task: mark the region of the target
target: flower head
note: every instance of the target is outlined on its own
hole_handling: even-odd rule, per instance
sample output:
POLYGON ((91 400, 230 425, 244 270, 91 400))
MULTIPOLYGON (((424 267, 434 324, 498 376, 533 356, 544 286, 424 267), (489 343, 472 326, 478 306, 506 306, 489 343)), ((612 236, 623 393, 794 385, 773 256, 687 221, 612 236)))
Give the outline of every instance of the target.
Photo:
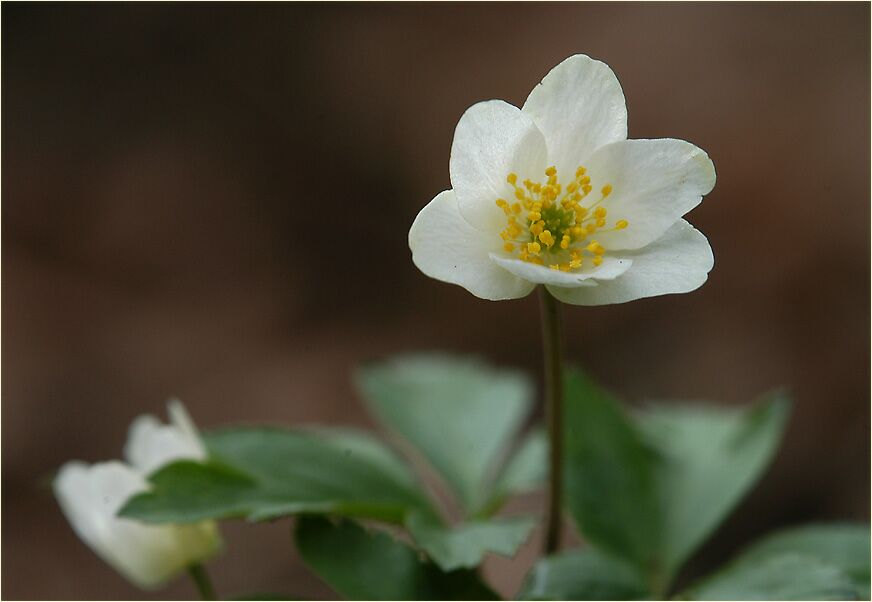
POLYGON ((207 454, 194 424, 184 407, 178 400, 171 400, 167 405, 170 424, 164 425, 153 415, 142 415, 137 417, 130 426, 124 452, 124 456, 129 464, 144 474, 149 474, 161 466, 178 459, 205 459, 207 454))
POLYGON ((620 85, 608 66, 584 55, 575 55, 558 64, 532 91, 521 110, 499 99, 479 103, 466 110, 456 128, 449 166, 452 189, 438 194, 418 215, 408 235, 414 263, 428 276, 462 286, 480 298, 496 300, 524 297, 538 284, 544 284, 556 298, 579 306, 618 303, 649 296, 692 291, 705 282, 714 260, 706 238, 681 218, 715 186, 715 168, 706 153, 690 143, 677 139, 627 140, 627 111, 620 85))
POLYGON ((147 525, 137 521, 115 516, 130 497, 149 488, 145 475, 165 464, 178 459, 205 459, 205 450, 189 417, 180 403, 175 401, 168 404, 172 425, 161 425, 153 416, 141 416, 132 423, 125 451, 129 464, 113 461, 90 465, 80 462, 69 462, 62 467, 54 482, 54 490, 63 511, 77 535, 100 557, 136 585, 148 589, 160 586, 189 565, 210 558, 221 548, 221 542, 216 525, 210 521, 187 525, 147 525))

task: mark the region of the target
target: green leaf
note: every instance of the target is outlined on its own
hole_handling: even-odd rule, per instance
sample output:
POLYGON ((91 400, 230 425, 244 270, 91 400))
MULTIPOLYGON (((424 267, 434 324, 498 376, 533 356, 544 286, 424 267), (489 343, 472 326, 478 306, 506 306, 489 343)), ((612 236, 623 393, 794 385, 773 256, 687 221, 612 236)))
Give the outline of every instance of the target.
POLYGON ((174 522, 183 523, 200 521, 204 519, 242 517, 249 513, 251 507, 268 494, 261 490, 257 482, 247 474, 217 463, 200 463, 186 460, 171 463, 150 476, 153 487, 151 491, 134 496, 119 510, 119 515, 153 523, 174 522))
POLYGON ((635 568, 591 548, 564 553, 540 560, 531 571, 524 584, 518 598, 524 600, 635 600, 648 598, 648 594, 644 583, 635 568))
POLYGON ((835 566, 808 556, 789 553, 781 553, 752 562, 738 561, 699 585, 682 594, 681 599, 698 600, 860 600, 860 593, 850 578, 835 566))
POLYGON ((639 425, 659 454, 657 481, 661 493, 662 537, 658 552, 665 576, 671 576, 725 518, 758 479, 769 464, 779 444, 787 421, 789 402, 783 394, 775 393, 766 396, 746 410, 740 410, 703 406, 671 407, 663 406, 651 408, 639 414, 639 425))
POLYGON ((318 512, 375 518, 400 523, 409 511, 429 512, 429 505, 418 490, 408 469, 376 440, 362 433, 330 432, 323 435, 277 428, 236 428, 209 434, 205 440, 212 459, 205 463, 183 461, 170 464, 151 475, 152 490, 132 498, 121 511, 121 515, 151 522, 194 522, 205 519, 244 517, 254 521, 304 512, 318 512))
POLYGON ((465 570, 445 572, 429 562, 422 560, 413 549, 382 532, 368 532, 356 523, 346 520, 336 523, 320 517, 301 517, 298 522, 295 535, 297 547, 304 561, 314 572, 337 592, 348 599, 367 600, 491 600, 498 599, 494 592, 481 582, 474 572, 465 570))
POLYGON ((527 377, 515 371, 497 370, 475 359, 424 354, 397 358, 359 370, 357 382, 372 411, 383 424, 400 435, 423 455, 452 488, 468 515, 473 515, 490 499, 492 478, 502 452, 531 408, 532 387, 527 377))
POLYGON ((356 429, 344 427, 314 427, 311 431, 340 449, 347 455, 354 456, 381 470, 384 474, 389 475, 398 483, 402 483, 411 488, 418 488, 420 485, 413 474, 408 463, 380 440, 369 433, 356 429))
POLYGON ((535 490, 543 484, 547 478, 548 468, 548 438, 544 430, 538 429, 529 434, 524 440, 518 450, 508 463, 498 480, 495 490, 495 496, 504 497, 517 493, 522 493, 535 490))
POLYGON ((784 530, 766 537, 743 552, 740 558, 742 563, 755 564, 775 555, 794 554, 813 558, 837 568, 850 578, 857 589, 861 599, 870 599, 870 556, 872 549, 870 542, 870 526, 866 524, 817 524, 784 530))
POLYGON ((433 560, 442 570, 449 571, 459 568, 472 568, 478 566, 486 553, 491 552, 510 557, 514 555, 527 538, 536 523, 536 518, 524 517, 469 521, 455 527, 448 527, 441 524, 431 516, 419 514, 411 514, 405 523, 416 542, 433 560))
POLYGON ((624 413, 616 401, 578 370, 568 370, 566 381, 566 416, 564 427, 566 499, 569 510, 586 539, 604 551, 646 570, 654 562, 662 531, 662 511, 656 479, 657 475, 656 454, 645 442, 640 432, 624 413))
POLYGON ((567 376, 565 433, 567 505, 585 537, 602 550, 627 561, 644 573, 657 594, 661 593, 682 563, 715 529, 760 476, 777 448, 787 419, 788 402, 783 394, 770 394, 746 410, 722 409, 711 407, 657 407, 639 413, 635 420, 622 410, 618 402, 579 371, 570 371, 567 376))

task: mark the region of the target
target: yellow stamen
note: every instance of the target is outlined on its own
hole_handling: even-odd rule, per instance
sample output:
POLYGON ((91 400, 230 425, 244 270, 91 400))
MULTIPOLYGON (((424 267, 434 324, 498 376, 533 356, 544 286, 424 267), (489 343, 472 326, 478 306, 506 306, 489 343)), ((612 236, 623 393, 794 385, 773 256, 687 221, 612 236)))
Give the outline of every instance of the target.
POLYGON ((596 241, 592 241, 589 245, 586 246, 586 250, 597 255, 602 255, 605 251, 604 247, 596 241))
MULTIPOLYGON (((577 167, 573 180, 560 182, 556 166, 551 165, 544 171, 545 179, 536 182, 528 178, 519 183, 518 175, 514 172, 507 175, 506 180, 513 189, 514 201, 510 202, 503 198, 496 199, 496 204, 508 218, 505 229, 500 232, 504 251, 524 261, 566 272, 579 269, 584 263, 583 251, 588 253, 594 265, 601 265, 607 249, 591 238, 593 234, 606 226, 608 213, 605 200, 613 191, 612 184, 595 182, 583 166, 577 167), (592 191, 594 184, 598 185, 603 197, 584 207, 580 203, 592 191)), ((623 219, 615 222, 612 228, 604 231, 622 230, 629 226, 628 220, 623 219)))

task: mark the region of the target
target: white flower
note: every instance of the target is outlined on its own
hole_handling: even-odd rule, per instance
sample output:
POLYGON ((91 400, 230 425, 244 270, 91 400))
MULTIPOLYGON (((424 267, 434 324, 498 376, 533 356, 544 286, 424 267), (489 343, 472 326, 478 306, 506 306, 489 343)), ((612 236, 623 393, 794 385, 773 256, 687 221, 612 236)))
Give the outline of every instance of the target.
POLYGON ((116 517, 117 513, 130 497, 148 489, 147 474, 160 466, 178 459, 204 459, 206 453, 193 424, 181 404, 173 400, 168 406, 172 425, 161 425, 153 416, 139 416, 131 426, 125 452, 129 464, 113 461, 90 465, 80 462, 69 462, 62 467, 54 482, 54 490, 63 511, 77 535, 105 561, 136 585, 148 589, 160 586, 189 565, 205 560, 219 551, 221 542, 216 525, 211 521, 188 525, 148 525, 131 519, 116 517))
POLYGON ((707 238, 682 219, 715 186, 715 168, 706 153, 690 143, 677 139, 627 140, 627 110, 619 82, 607 64, 576 54, 556 66, 532 91, 521 109, 496 99, 472 105, 460 119, 455 132, 449 167, 452 188, 437 195, 418 215, 408 235, 415 265, 431 278, 460 285, 481 299, 498 300, 524 297, 541 283, 557 298, 570 304, 597 305, 626 302, 638 298, 691 291, 704 284, 714 260, 707 238))
POLYGON ((159 467, 178 459, 205 459, 207 454, 194 424, 183 405, 178 400, 171 400, 168 404, 168 412, 171 424, 165 425, 152 415, 143 415, 136 418, 130 426, 127 442, 124 449, 124 456, 129 464, 144 474, 152 473, 159 467))

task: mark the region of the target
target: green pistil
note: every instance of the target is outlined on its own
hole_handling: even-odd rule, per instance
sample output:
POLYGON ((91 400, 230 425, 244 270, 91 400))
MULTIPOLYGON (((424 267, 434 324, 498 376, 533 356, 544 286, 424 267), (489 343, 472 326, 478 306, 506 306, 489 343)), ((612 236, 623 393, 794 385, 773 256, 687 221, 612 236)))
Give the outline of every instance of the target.
MULTIPOLYGON (((575 218, 575 213, 564 209, 556 202, 547 208, 543 208, 541 212, 541 218, 545 224, 544 229, 550 231, 555 240, 555 244, 547 250, 552 253, 557 253, 563 250, 558 246, 563 237, 574 224, 575 218)), ((538 240, 534 235, 531 240, 536 241, 538 240)), ((547 249, 543 245, 543 251, 547 249)))

